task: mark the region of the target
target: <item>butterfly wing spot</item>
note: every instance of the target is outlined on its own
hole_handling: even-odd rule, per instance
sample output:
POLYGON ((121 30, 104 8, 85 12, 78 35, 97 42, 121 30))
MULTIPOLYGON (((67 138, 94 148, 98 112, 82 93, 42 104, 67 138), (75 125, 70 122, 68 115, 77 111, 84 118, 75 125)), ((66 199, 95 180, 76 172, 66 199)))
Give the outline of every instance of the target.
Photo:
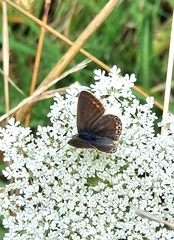
POLYGON ((109 152, 110 153, 114 153, 118 150, 117 149, 116 147, 112 147, 109 152))
POLYGON ((115 117, 116 122, 114 123, 116 123, 115 126, 115 134, 120 136, 121 134, 122 129, 122 125, 119 119, 119 122, 117 117, 115 117))
POLYGON ((93 105, 95 105, 95 107, 99 109, 100 107, 100 105, 95 101, 91 99, 90 99, 93 105))

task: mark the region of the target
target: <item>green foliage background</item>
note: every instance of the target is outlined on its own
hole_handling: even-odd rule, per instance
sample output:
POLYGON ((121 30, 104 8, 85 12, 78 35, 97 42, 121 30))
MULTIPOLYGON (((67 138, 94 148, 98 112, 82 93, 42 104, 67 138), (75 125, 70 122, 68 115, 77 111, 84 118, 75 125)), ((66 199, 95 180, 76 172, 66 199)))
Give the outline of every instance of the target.
MULTIPOLYGON (((147 93, 154 96, 156 100, 163 104, 164 96, 166 72, 168 56, 172 16, 173 0, 155 1, 151 0, 122 1, 103 24, 87 42, 83 48, 110 67, 116 64, 122 70, 122 74, 129 73, 135 73, 138 80, 136 84, 139 86, 147 93)), ((34 22, 8 5, 9 34, 10 54, 10 77, 15 83, 24 92, 24 96, 10 85, 10 108, 14 107, 23 99, 29 95, 31 81, 38 40, 40 33, 40 27, 34 22)), ((51 2, 51 8, 49 14, 49 20, 48 24, 74 42, 81 33, 101 10, 108 1, 104 0, 89 1, 85 0, 68 0, 60 1, 56 0, 51 2)), ((41 83, 58 61, 70 47, 47 31, 45 36, 37 84, 41 83)), ((101 68, 91 61, 86 68, 69 76, 64 80, 57 84, 55 88, 67 86, 76 81, 88 86, 93 82, 93 70, 101 68)), ((52 99, 39 102, 32 112, 31 121, 30 126, 35 129, 38 124, 43 125, 49 124, 49 119, 46 118, 49 111, 49 106, 53 103, 52 99)), ((34 1, 32 13, 36 17, 41 18, 43 12, 44 0, 34 1)), ((0 74, 0 116, 5 113, 3 76, 0 74)), ((79 52, 68 67, 71 68, 86 58, 79 52)), ((2 47, 2 23, 0 26, 0 42, 2 47)), ((174 109, 173 99, 171 99, 170 110, 174 109)), ((161 117, 161 110, 155 109, 159 117, 161 117)), ((143 96, 139 95, 140 100, 144 100, 143 96)), ((3 64, 1 57, 0 68, 3 64)), ((0 17, 2 20, 2 12, 0 17)))

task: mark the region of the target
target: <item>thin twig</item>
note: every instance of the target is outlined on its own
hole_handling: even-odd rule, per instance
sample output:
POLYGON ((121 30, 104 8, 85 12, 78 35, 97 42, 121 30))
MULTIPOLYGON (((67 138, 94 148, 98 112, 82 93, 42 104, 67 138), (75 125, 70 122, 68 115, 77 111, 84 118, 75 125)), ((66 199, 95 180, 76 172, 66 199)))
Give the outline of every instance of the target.
POLYGON ((3 76, 4 75, 7 81, 19 92, 23 95, 24 95, 24 92, 11 80, 9 76, 6 75, 2 69, 0 69, 0 74, 1 72, 3 76))
POLYGON ((135 213, 139 216, 143 218, 146 218, 153 221, 161 223, 165 225, 166 225, 172 229, 174 229, 174 223, 171 223, 161 218, 159 218, 159 217, 149 213, 145 211, 141 210, 137 208, 135 208, 135 213))
MULTIPOLYGON (((163 117, 168 113, 170 98, 171 87, 172 79, 173 66, 174 60, 174 9, 173 11, 173 15, 172 24, 171 33, 170 44, 169 51, 168 64, 166 80, 165 95, 164 100, 164 104, 163 117)), ((162 127, 161 132, 163 132, 163 128, 162 127)))
POLYGON ((19 103, 16 107, 12 109, 8 112, 2 116, 0 118, 0 122, 2 121, 12 114, 13 114, 19 109, 31 103, 36 102, 35 99, 36 98, 48 89, 59 81, 61 80, 70 74, 71 74, 80 70, 86 66, 89 61, 90 60, 85 60, 87 61, 84 61, 73 68, 69 70, 64 73, 59 77, 55 79, 51 82, 49 84, 45 85, 38 89, 29 97, 28 97, 19 103))
POLYGON ((3 42, 2 40, 3 48, 3 66, 4 78, 4 82, 5 100, 5 104, 6 112, 10 111, 9 110, 9 85, 8 80, 6 76, 10 75, 9 74, 9 46, 8 29, 7 12, 7 4, 4 2, 2 2, 3 18, 3 23, 2 28, 3 26, 3 42))
MULTIPOLYGON (((31 84, 30 91, 30 95, 32 95, 36 87, 36 83, 39 69, 40 61, 42 50, 44 38, 46 29, 43 27, 41 27, 40 35, 38 45, 35 61, 33 73, 31 84)), ((46 24, 48 19, 48 15, 50 7, 50 0, 46 0, 45 3, 43 17, 42 21, 46 24)), ((27 127, 29 125, 30 117, 30 112, 26 118, 25 123, 25 127, 27 127)))

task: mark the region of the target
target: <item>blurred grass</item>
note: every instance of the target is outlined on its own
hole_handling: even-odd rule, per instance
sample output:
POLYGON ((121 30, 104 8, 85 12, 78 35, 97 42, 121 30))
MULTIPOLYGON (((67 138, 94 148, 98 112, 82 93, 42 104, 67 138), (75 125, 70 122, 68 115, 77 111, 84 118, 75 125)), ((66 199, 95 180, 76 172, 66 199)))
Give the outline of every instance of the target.
MULTIPOLYGON (((173 0, 153 1, 149 0, 143 1, 135 0, 133 1, 123 1, 112 13, 98 30, 88 40, 83 48, 110 67, 116 64, 122 71, 122 76, 126 73, 135 73, 138 80, 136 84, 148 94, 153 95, 158 102, 163 105, 168 54, 171 27, 173 0)), ((13 8, 8 5, 8 23, 10 51, 10 77, 15 83, 24 92, 24 96, 19 93, 10 85, 10 108, 15 107, 21 100, 29 95, 32 75, 38 41, 40 33, 40 26, 13 8)), ((89 24, 100 11, 108 1, 104 0, 89 1, 85 0, 71 0, 58 1, 54 0, 51 4, 49 15, 48 24, 49 25, 72 41, 75 41, 81 33, 89 24)), ((69 48, 68 45, 48 32, 45 33, 44 41, 37 82, 38 86, 69 48)), ((67 77, 64 81, 56 84, 55 88, 67 86, 74 82, 78 81, 83 85, 89 86, 93 81, 93 70, 101 68, 92 62, 84 69, 67 77)), ((49 111, 49 107, 54 101, 50 99, 39 102, 32 111, 30 126, 35 129, 38 124, 43 125, 50 124, 47 115, 49 111)), ((44 0, 35 1, 30 6, 30 11, 35 16, 41 19, 43 12, 44 0)), ((5 113, 3 76, 0 74, 0 116, 5 113)), ((86 58, 79 52, 67 68, 71 68, 86 58)), ((0 42, 2 47, 2 23, 0 26, 0 42)), ((174 110, 174 100, 171 98, 170 110, 174 110)), ((159 118, 162 114, 161 110, 154 108, 159 118)), ((144 98, 138 94, 139 100, 144 101, 144 98)), ((1 69, 3 65, 2 58, 1 59, 1 69)), ((172 97, 174 91, 172 87, 172 97)), ((2 12, 0 16, 2 20, 2 12)))
MULTIPOLYGON (((110 16, 104 23, 86 43, 84 49, 99 59, 107 65, 112 66, 115 64, 121 68, 122 74, 135 72, 138 80, 137 85, 141 86, 144 91, 150 94, 152 87, 165 82, 170 32, 170 26, 172 15, 172 7, 170 1, 136 1, 124 1, 114 10, 110 16)), ((40 32, 40 27, 16 10, 9 7, 8 11, 9 21, 10 62, 10 77, 24 92, 28 97, 37 45, 40 32)), ((89 2, 84 0, 74 1, 65 0, 59 4, 57 0, 52 4, 49 17, 49 24, 68 38, 74 41, 97 14, 107 2, 106 0, 89 2)), ((47 32, 45 36, 38 79, 38 85, 51 70, 55 64, 67 50, 69 46, 47 32)), ((92 73, 95 68, 100 68, 95 64, 91 62, 85 70, 70 76, 64 81, 59 82, 56 87, 61 87, 66 86, 76 81, 88 85, 93 82, 93 75, 92 73)), ((11 108, 15 106, 24 97, 11 87, 10 96, 11 108)), ((33 15, 40 18, 42 15, 44 1, 35 2, 36 5, 33 11, 33 15)), ((3 107, 4 98, 3 85, 3 78, 1 74, 0 88, 1 94, 1 103, 0 114, 2 115, 5 110, 3 107)), ((69 67, 71 67, 85 58, 80 52, 71 63, 69 67)), ((46 114, 49 110, 50 101, 44 103, 46 111, 40 114, 40 119, 46 120, 46 114)), ((152 94, 163 104, 163 93, 164 89, 152 94)), ((2 43, 2 36, 0 36, 1 45, 2 43)), ((171 103, 171 110, 174 104, 171 103)), ((32 117, 31 121, 36 121, 32 117)))

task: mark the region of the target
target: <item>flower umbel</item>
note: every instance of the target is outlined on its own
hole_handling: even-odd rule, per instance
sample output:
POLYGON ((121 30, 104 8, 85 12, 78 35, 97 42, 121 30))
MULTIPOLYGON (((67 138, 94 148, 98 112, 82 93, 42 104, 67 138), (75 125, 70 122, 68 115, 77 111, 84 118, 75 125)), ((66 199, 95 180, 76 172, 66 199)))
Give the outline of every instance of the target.
MULTIPOLYGON (((122 134, 119 141, 115 143, 119 151, 113 154, 102 153, 94 149, 76 149, 67 144, 68 140, 76 133, 76 111, 78 98, 75 91, 69 91, 64 98, 57 93, 54 98, 55 102, 48 116, 53 126, 44 127, 38 126, 36 138, 32 135, 29 128, 25 129, 12 119, 5 129, 0 128, 0 148, 4 153, 4 161, 12 160, 12 164, 2 172, 7 179, 13 178, 13 182, 6 186, 0 194, 0 212, 4 216, 3 225, 9 230, 4 239, 22 240, 35 239, 53 240, 74 239, 98 239, 106 240, 119 239, 174 239, 174 233, 159 223, 142 219, 135 214, 133 206, 149 212, 169 221, 173 222, 174 204, 173 190, 174 186, 174 177, 173 173, 174 165, 174 133, 173 128, 165 128, 162 134, 155 135, 154 122, 157 117, 152 111, 153 103, 153 98, 148 98, 143 105, 132 92, 131 88, 136 80, 134 75, 121 77, 119 70, 115 65, 108 76, 100 71, 96 71, 95 83, 91 87, 90 91, 103 102, 106 109, 121 118, 123 125, 122 134), (13 190, 14 194, 10 194, 13 190)), ((174 118, 171 114, 167 119, 163 119, 163 124, 174 123, 174 118)))

